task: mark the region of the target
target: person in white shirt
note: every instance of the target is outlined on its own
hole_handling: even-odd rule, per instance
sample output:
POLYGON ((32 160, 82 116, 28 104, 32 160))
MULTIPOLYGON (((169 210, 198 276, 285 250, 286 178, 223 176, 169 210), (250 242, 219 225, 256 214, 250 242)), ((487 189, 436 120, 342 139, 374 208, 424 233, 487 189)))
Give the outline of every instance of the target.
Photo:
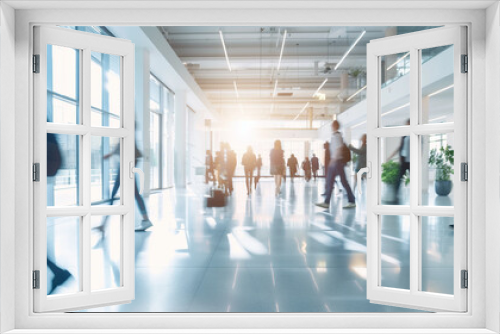
POLYGON ((343 161, 342 150, 344 143, 341 133, 339 132, 340 124, 336 119, 332 124, 332 129, 333 131, 330 143, 330 161, 328 165, 326 185, 325 200, 324 202, 316 203, 316 205, 325 208, 329 208, 334 182, 337 175, 340 176, 341 182, 348 196, 348 204, 343 207, 346 208, 353 208, 356 206, 355 202, 355 198, 345 175, 345 162, 343 161))

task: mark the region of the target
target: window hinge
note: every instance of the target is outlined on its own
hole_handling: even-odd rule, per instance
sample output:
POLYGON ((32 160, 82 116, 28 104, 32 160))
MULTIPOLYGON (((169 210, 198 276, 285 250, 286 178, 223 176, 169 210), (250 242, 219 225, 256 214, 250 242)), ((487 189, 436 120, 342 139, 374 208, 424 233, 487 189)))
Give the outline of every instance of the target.
POLYGON ((36 54, 34 54, 33 57, 33 73, 40 73, 40 55, 36 54))
POLYGON ((32 277, 33 281, 32 288, 35 289, 40 289, 40 271, 38 270, 34 270, 33 273, 32 277))
POLYGON ((468 164, 466 163, 461 163, 461 181, 468 181, 468 164))
POLYGON ((468 73, 468 55, 461 55, 461 73, 468 73))
POLYGON ((468 287, 468 271, 466 270, 461 270, 461 288, 463 289, 467 289, 468 287))
POLYGON ((34 163, 33 166, 33 171, 32 169, 33 176, 32 178, 34 182, 39 182, 40 180, 40 164, 38 163, 34 163))

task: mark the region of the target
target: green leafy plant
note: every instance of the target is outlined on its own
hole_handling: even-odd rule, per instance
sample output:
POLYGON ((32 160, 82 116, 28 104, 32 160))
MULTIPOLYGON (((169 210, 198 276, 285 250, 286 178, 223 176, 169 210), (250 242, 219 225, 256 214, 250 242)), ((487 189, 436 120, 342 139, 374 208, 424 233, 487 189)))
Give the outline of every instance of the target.
POLYGON ((386 183, 387 184, 396 184, 398 181, 399 172, 399 168, 400 164, 397 162, 391 160, 384 163, 382 163, 382 173, 381 178, 382 182, 386 183))
POLYGON ((365 74, 366 72, 367 71, 363 68, 361 67, 357 67, 349 70, 348 73, 351 77, 356 78, 361 75, 361 76, 365 74))
POLYGON ((429 165, 436 168, 436 181, 451 181, 451 175, 455 173, 453 168, 454 162, 454 151, 448 144, 446 147, 442 147, 438 150, 439 149, 432 149, 430 152, 428 161, 429 165))

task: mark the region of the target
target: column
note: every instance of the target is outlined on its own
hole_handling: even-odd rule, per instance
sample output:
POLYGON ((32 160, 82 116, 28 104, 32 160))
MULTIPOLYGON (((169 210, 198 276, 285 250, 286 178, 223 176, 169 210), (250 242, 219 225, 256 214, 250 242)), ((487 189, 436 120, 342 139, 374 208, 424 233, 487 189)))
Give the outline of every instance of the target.
POLYGON ((188 112, 186 104, 186 91, 182 90, 176 92, 175 101, 175 133, 176 135, 174 147, 174 166, 175 186, 179 188, 186 188, 186 178, 187 158, 186 154, 187 150, 187 112, 188 112))
MULTIPOLYGON (((430 172, 428 163, 429 151, 429 136, 422 136, 423 140, 422 141, 422 153, 421 151, 423 161, 421 161, 422 165, 422 173, 421 177, 422 189, 421 188, 422 194, 426 193, 427 194, 429 190, 430 182, 430 172)), ((429 104, 430 96, 422 96, 422 124, 427 124, 429 119, 429 104)), ((416 181, 412 186, 417 187, 416 181)), ((410 184, 412 181, 410 179, 410 184)))
MULTIPOLYGON (((397 66, 394 66, 393 68, 387 71, 382 71, 382 82, 385 82, 397 76, 397 66)), ((384 68, 383 64, 382 66, 383 69, 388 67, 398 60, 398 56, 396 55, 388 55, 384 58, 386 63, 384 68)), ((388 37, 397 35, 397 27, 390 27, 385 30, 385 37, 388 37)))

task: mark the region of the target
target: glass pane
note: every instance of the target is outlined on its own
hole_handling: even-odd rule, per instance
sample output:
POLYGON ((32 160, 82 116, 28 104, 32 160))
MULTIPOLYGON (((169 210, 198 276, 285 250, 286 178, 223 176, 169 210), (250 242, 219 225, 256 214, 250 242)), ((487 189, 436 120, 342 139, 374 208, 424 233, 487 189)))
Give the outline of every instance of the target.
POLYGON ((79 136, 75 135, 66 135, 47 133, 47 206, 72 206, 79 205, 79 200, 80 184, 79 179, 80 175, 79 170, 79 136))
POLYGON ((80 59, 80 50, 53 45, 47 45, 47 121, 56 123, 73 124, 79 123, 79 93, 80 59))
POLYGON ((102 126, 115 128, 120 127, 121 103, 121 56, 105 54, 93 51, 91 65, 91 104, 92 106, 91 121, 92 126, 102 126))
POLYGON ((160 155, 161 151, 160 138, 160 125, 161 117, 158 113, 151 112, 150 115, 150 185, 151 189, 156 189, 160 188, 160 176, 159 172, 160 164, 160 155))
POLYGON ((422 94, 421 111, 421 124, 436 123, 453 122, 454 108, 454 90, 453 86, 454 82, 454 52, 453 45, 425 49, 421 50, 421 90, 422 94))
POLYGON ((381 192, 380 196, 381 204, 400 205, 409 205, 410 197, 410 180, 409 176, 410 164, 410 136, 403 137, 389 137, 380 139, 381 165, 381 192))
POLYGON ((447 134, 425 135, 421 136, 421 152, 422 156, 421 161, 422 166, 421 181, 421 205, 438 206, 453 206, 453 193, 454 159, 453 140, 454 136, 451 132, 447 134))
POLYGON ((80 274, 79 270, 80 266, 80 217, 47 217, 47 294, 51 295, 71 293, 75 293, 80 291, 80 274))
POLYGON ((93 205, 119 205, 121 200, 115 201, 120 195, 118 192, 120 184, 120 139, 115 137, 108 137, 92 136, 91 141, 91 200, 93 205))
POLYGON ((91 271, 91 290, 97 290, 115 288, 121 286, 120 268, 121 260, 121 216, 116 216, 92 216, 91 222, 92 232, 91 271))
POLYGON ((399 216, 389 215, 380 217, 381 231, 380 239, 381 251, 380 263, 381 273, 381 286, 403 289, 410 289, 410 216, 399 216))
POLYGON ((421 217, 422 258, 421 262, 422 282, 421 287, 422 291, 449 294, 453 294, 454 286, 453 274, 454 264, 454 219, 451 217, 433 217, 421 217))
POLYGON ((410 116, 410 54, 404 53, 382 56, 380 60, 381 62, 381 80, 380 103, 380 107, 381 127, 401 126, 408 124, 410 116))

